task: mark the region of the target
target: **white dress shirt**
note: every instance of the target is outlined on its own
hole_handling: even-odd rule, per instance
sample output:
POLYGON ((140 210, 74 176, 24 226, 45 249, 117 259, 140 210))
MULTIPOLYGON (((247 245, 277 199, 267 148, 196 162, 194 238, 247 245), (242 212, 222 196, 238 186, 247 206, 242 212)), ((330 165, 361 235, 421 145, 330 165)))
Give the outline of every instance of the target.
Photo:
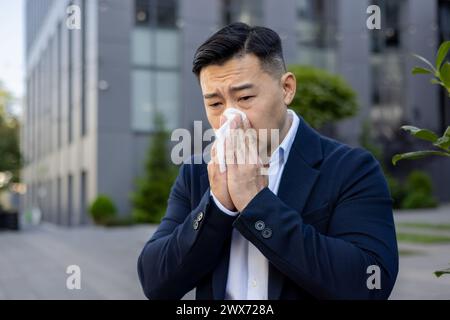
MULTIPOLYGON (((265 257, 252 243, 247 240, 235 229, 233 229, 227 282, 225 299, 238 300, 268 300, 268 261, 265 257)), ((296 135, 299 124, 299 118, 292 110, 288 109, 288 114, 292 120, 291 126, 282 142, 273 153, 269 161, 268 178, 268 187, 273 193, 277 194, 281 178, 291 147, 296 135)), ((224 207, 211 192, 214 201, 220 210, 229 215, 236 216, 240 212, 233 212, 224 207)))

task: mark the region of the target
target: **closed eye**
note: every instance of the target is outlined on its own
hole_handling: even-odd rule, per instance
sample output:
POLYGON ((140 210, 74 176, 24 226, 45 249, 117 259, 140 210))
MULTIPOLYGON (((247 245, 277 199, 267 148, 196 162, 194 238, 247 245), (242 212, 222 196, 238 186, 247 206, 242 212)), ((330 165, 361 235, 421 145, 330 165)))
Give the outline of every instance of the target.
POLYGON ((245 97, 241 97, 239 100, 243 101, 247 101, 254 97, 255 96, 243 96, 245 97))
POLYGON ((219 107, 221 103, 219 102, 211 104, 209 106, 214 108, 219 107))

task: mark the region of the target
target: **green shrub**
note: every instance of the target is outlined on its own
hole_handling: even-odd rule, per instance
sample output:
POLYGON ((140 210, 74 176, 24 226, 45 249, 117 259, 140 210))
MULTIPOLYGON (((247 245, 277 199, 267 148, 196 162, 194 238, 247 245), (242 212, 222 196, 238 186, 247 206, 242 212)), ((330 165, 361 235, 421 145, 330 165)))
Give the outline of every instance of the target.
POLYGON ((139 223, 159 223, 165 212, 167 204, 167 200, 169 195, 171 186, 175 178, 176 172, 175 167, 172 163, 168 155, 167 143, 169 140, 169 136, 164 127, 164 121, 159 114, 155 120, 155 127, 156 129, 151 138, 145 170, 145 175, 141 178, 137 179, 137 187, 135 192, 130 196, 133 204, 133 219, 139 223))
POLYGON ((406 195, 402 202, 402 208, 406 209, 421 208, 431 208, 437 206, 437 201, 433 195, 432 190, 432 182, 430 177, 426 173, 421 171, 415 170, 409 174, 405 186, 406 195))
POLYGON ((297 90, 294 98, 290 106, 293 110, 299 114, 313 127, 319 128, 326 123, 335 121, 350 117, 356 114, 358 110, 358 106, 355 92, 347 82, 342 77, 328 73, 327 71, 308 66, 297 65, 293 65, 288 68, 296 77, 297 83, 297 90))
POLYGON ((130 226, 134 224, 134 220, 133 217, 129 216, 118 216, 114 217, 111 217, 106 219, 102 224, 107 227, 115 227, 126 226, 130 226))
POLYGON ((394 209, 398 209, 402 208, 402 206, 404 199, 406 195, 406 191, 404 185, 401 183, 395 178, 389 174, 386 174, 385 176, 393 201, 393 207, 394 209))
POLYGON ((425 172, 417 170, 414 170, 414 171, 410 173, 407 179, 406 184, 406 189, 408 193, 410 193, 416 191, 420 191, 424 193, 425 194, 431 194, 432 192, 432 183, 431 179, 425 172))
POLYGON ((421 191, 417 191, 407 194, 402 203, 402 208, 405 209, 430 208, 433 208, 437 206, 437 202, 434 197, 428 194, 421 191))
POLYGON ((95 223, 100 224, 104 224, 109 220, 115 218, 117 211, 115 206, 112 200, 108 196, 104 195, 99 195, 92 203, 89 208, 89 211, 95 223))

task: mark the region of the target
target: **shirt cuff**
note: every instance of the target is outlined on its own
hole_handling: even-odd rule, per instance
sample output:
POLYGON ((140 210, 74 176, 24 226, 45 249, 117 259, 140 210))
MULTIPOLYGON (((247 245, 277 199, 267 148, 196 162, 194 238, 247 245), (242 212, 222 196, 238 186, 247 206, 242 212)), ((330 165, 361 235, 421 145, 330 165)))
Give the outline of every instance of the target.
POLYGON ((237 216, 239 212, 237 211, 232 211, 228 209, 220 203, 220 202, 214 195, 212 191, 210 191, 210 195, 212 196, 213 200, 216 205, 220 210, 228 215, 233 216, 237 216))

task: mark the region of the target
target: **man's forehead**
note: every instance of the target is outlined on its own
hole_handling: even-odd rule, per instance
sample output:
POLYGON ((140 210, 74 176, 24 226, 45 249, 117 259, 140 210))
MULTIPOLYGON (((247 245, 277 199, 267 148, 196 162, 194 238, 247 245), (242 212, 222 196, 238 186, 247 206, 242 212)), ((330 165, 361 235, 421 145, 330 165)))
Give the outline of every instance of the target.
POLYGON ((204 67, 200 73, 200 80, 202 88, 219 85, 224 83, 238 85, 249 82, 253 82, 262 71, 259 64, 259 60, 253 55, 247 55, 240 57, 232 58, 220 65, 214 64, 204 67))

